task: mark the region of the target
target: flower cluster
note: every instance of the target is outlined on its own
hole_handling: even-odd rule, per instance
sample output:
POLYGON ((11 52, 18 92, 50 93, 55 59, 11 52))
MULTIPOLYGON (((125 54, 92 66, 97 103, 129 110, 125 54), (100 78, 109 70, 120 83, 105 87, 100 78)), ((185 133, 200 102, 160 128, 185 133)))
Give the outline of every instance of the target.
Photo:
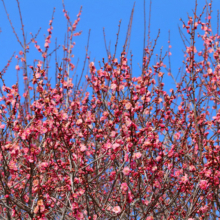
MULTIPOLYGON (((176 85, 176 90, 165 91, 163 80, 166 70, 165 62, 162 56, 150 67, 154 46, 148 45, 144 51, 143 66, 140 77, 133 77, 125 49, 119 58, 109 55, 108 62, 103 61, 103 65, 98 68, 93 61, 88 64, 90 74, 86 78, 92 93, 76 90, 68 73, 75 68, 70 59, 73 46, 72 37, 80 34, 74 32, 80 19, 81 10, 75 22, 71 23, 69 15, 64 7, 64 14, 67 20, 70 37, 69 47, 62 47, 67 54, 64 58, 65 66, 57 67, 58 71, 55 88, 48 82, 46 62, 52 31, 52 19, 49 23, 50 27, 44 45, 44 52, 33 39, 37 49, 42 55, 43 60, 38 62, 36 66, 29 66, 34 76, 29 80, 25 75, 26 89, 23 95, 26 100, 22 103, 17 84, 7 88, 1 76, 3 84, 0 100, 0 218, 5 219, 93 219, 144 219, 148 220, 159 219, 207 219, 216 218, 220 209, 219 188, 220 173, 219 169, 220 159, 220 127, 219 96, 220 63, 219 35, 212 35, 210 20, 211 6, 209 4, 209 16, 204 24, 201 20, 201 16, 197 16, 195 11, 194 18, 190 17, 186 25, 183 21, 183 26, 192 43, 186 47, 183 76, 176 85), (197 36, 202 39, 204 48, 199 51, 196 42, 196 31, 199 27, 203 33, 197 36)), ((26 63, 25 51, 19 53, 18 60, 26 63)), ((17 64, 15 68, 18 72, 22 68, 17 64)))

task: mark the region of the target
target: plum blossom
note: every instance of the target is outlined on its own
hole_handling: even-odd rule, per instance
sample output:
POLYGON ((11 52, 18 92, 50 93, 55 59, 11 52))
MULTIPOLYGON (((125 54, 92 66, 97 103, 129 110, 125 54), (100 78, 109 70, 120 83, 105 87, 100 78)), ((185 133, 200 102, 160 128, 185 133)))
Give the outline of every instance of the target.
POLYGON ((208 206, 206 205, 202 207, 199 209, 203 212, 201 213, 206 213, 208 210, 208 206))
POLYGON ((79 205, 78 207, 78 203, 74 202, 72 204, 72 209, 78 209, 79 205))
POLYGON ((38 214, 39 208, 39 206, 36 206, 34 210, 35 215, 37 212, 38 214))
POLYGON ((207 71, 210 76, 212 73, 212 69, 210 68, 209 67, 208 71, 207 71))
POLYGON ((49 45, 47 41, 44 45, 45 48, 49 48, 49 45))
POLYGON ((138 159, 141 158, 142 154, 139 152, 135 152, 137 153, 134 153, 133 157, 134 159, 138 159))
POLYGON ((189 167, 190 172, 191 171, 195 171, 196 170, 195 166, 191 165, 189 167))
POLYGON ((0 129, 4 129, 5 127, 5 125, 4 124, 0 124, 0 129))
POLYGON ((121 212, 121 208, 119 206, 115 206, 112 210, 114 213, 119 214, 121 212))
POLYGON ((115 150, 120 147, 120 144, 116 143, 114 144, 113 145, 113 149, 115 150))
POLYGON ((210 169, 205 171, 205 175, 206 177, 210 177, 210 176, 212 172, 210 169))
POLYGON ((129 167, 124 167, 123 171, 122 171, 125 176, 128 176, 129 175, 131 171, 129 167))
POLYGON ((122 183, 121 186, 121 190, 123 191, 127 191, 128 190, 128 186, 127 183, 122 183))
POLYGON ((83 152, 84 152, 88 149, 87 148, 86 146, 82 144, 80 147, 80 151, 83 152))
POLYGON ((185 184, 188 182, 188 175, 186 174, 181 178, 181 182, 185 184))
POLYGON ((178 140, 180 139, 180 133, 179 132, 175 134, 175 139, 178 140))
POLYGON ((127 110, 131 109, 132 105, 129 101, 128 103, 126 103, 125 107, 127 110))
POLYGON ((83 119, 78 119, 76 123, 77 125, 81 125, 83 121, 81 120, 83 119))
POLYGON ((45 162, 41 163, 40 167, 43 169, 47 168, 49 165, 49 163, 48 162, 45 162))
POLYGON ((76 217, 77 220, 83 220, 84 218, 84 216, 82 212, 77 212, 76 217))
POLYGON ((18 65, 16 65, 15 68, 16 70, 20 70, 20 66, 18 65))
POLYGON ((206 180, 201 180, 200 183, 200 187, 202 190, 206 190, 208 186, 208 181, 206 180))
POLYGON ((107 143, 104 145, 106 149, 108 149, 112 148, 112 144, 108 142, 109 143, 107 143))
POLYGON ((111 87, 112 90, 115 91, 117 87, 117 85, 116 84, 112 84, 111 87))

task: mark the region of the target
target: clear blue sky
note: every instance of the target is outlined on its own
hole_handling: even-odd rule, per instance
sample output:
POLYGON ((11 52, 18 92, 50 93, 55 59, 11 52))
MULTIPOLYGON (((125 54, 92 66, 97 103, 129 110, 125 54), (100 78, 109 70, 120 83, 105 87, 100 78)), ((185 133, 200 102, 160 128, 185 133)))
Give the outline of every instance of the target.
MULTIPOLYGON (((87 42, 88 30, 91 29, 90 45, 89 50, 91 53, 91 60, 96 59, 96 65, 98 60, 102 60, 106 55, 103 37, 103 27, 105 27, 107 42, 111 41, 111 49, 114 50, 114 47, 119 20, 122 19, 122 24, 119 38, 118 57, 121 52, 127 30, 131 10, 135 1, 131 0, 65 0, 66 9, 68 10, 71 20, 74 21, 82 4, 83 7, 81 19, 77 29, 78 31, 82 30, 82 35, 75 38, 76 45, 73 52, 76 57, 72 60, 75 65, 78 57, 80 60, 78 71, 80 74, 85 54, 85 47, 87 42)), ((168 30, 171 30, 171 43, 172 47, 171 51, 172 71, 174 75, 178 72, 178 68, 182 65, 183 56, 182 49, 184 48, 178 30, 178 25, 182 26, 182 23, 178 20, 182 17, 184 21, 187 21, 187 12, 191 15, 195 4, 194 0, 152 0, 151 23, 151 40, 155 38, 160 27, 161 34, 157 44, 156 51, 158 54, 162 45, 165 51, 168 47, 168 30)), ((21 10, 28 40, 30 40, 30 32, 36 34, 40 26, 42 28, 37 40, 42 48, 44 44, 44 34, 47 34, 48 23, 51 18, 53 7, 57 8, 54 17, 52 43, 57 36, 58 44, 63 44, 64 40, 64 35, 66 31, 66 22, 62 10, 62 0, 30 0, 20 0, 21 10)), ((143 0, 136 0, 130 47, 134 56, 133 59, 134 76, 138 76, 140 73, 137 63, 141 63, 143 46, 143 0)), ((16 40, 6 16, 2 2, 0 2, 0 27, 2 32, 0 34, 0 69, 1 71, 15 50, 17 55, 21 48, 16 40)), ((21 28, 16 0, 5 0, 6 7, 15 28, 20 38, 22 37, 21 28)), ((4 77, 9 86, 16 82, 16 72, 15 68, 16 62, 14 58, 11 66, 4 77)), ((217 22, 217 11, 220 7, 220 0, 213 0, 213 28, 216 32, 217 22)), ((28 60, 28 64, 32 64, 34 58, 39 58, 39 54, 32 43, 28 60)), ((199 4, 198 9, 201 12, 206 0, 198 0, 199 4)), ((147 22, 149 15, 149 0, 146 0, 146 10, 147 22)), ((171 81, 166 76, 165 83, 171 87, 176 87, 173 83, 169 85, 171 81)), ((62 48, 57 55, 61 60, 63 53, 62 48)), ((54 57, 53 56, 50 63, 54 69, 54 57)), ((20 70, 20 78, 22 78, 22 73, 20 70)), ((52 46, 49 51, 55 48, 52 46)))

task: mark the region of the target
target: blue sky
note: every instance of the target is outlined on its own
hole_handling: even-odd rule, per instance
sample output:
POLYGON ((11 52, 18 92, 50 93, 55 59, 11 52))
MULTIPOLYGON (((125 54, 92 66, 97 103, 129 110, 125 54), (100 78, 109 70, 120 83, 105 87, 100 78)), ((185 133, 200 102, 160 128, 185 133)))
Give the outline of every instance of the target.
MULTIPOLYGON (((119 20, 122 20, 117 57, 119 57, 125 38, 131 10, 135 1, 131 0, 95 0, 91 1, 87 0, 65 0, 66 9, 68 10, 71 20, 75 20, 82 4, 83 8, 80 22, 77 28, 78 31, 82 30, 82 35, 75 38, 76 45, 73 51, 74 56, 73 61, 76 64, 78 58, 80 59, 78 73, 80 74, 82 68, 89 29, 91 29, 90 43, 89 52, 91 52, 91 60, 95 59, 96 63, 106 56, 105 47, 103 37, 103 27, 105 27, 107 43, 111 42, 111 51, 113 52, 119 20)), ((151 14, 151 40, 156 38, 159 27, 161 33, 156 48, 155 53, 159 53, 162 45, 165 53, 168 47, 168 32, 170 29, 171 37, 172 53, 171 60, 173 73, 175 76, 182 64, 183 56, 182 50, 184 47, 179 34, 178 25, 183 26, 179 19, 181 18, 187 22, 187 12, 191 15, 195 4, 194 0, 153 0, 151 14)), ((54 17, 52 40, 52 47, 50 47, 49 52, 54 48, 54 42, 56 37, 59 44, 63 44, 66 31, 66 21, 62 11, 62 0, 49 0, 45 1, 41 0, 34 0, 30 1, 20 0, 21 12, 22 12, 25 32, 29 41, 31 37, 30 32, 35 34, 41 26, 41 31, 37 38, 38 43, 43 47, 44 43, 44 34, 47 34, 48 24, 51 17, 54 6, 56 9, 54 17)), ((135 4, 135 8, 132 29, 130 48, 133 54, 133 67, 134 76, 140 76, 140 71, 138 65, 142 61, 143 39, 143 0, 138 0, 135 4)), ((0 2, 0 27, 2 32, 0 34, 0 69, 1 71, 15 50, 17 55, 21 48, 13 33, 5 13, 2 2, 0 2)), ((5 0, 7 9, 18 36, 22 39, 22 34, 17 4, 16 0, 5 0)), ((14 57, 11 65, 4 77, 8 86, 10 86, 16 82, 16 71, 15 69, 16 61, 14 57)), ((213 18, 212 23, 214 32, 217 26, 217 11, 220 7, 220 0, 213 0, 213 18)), ((39 59, 40 56, 32 43, 28 57, 28 64, 33 64, 33 59, 39 59)), ((175 86, 172 82, 169 77, 165 77, 165 84, 170 88, 175 86)), ((148 23, 149 11, 149 0, 146 0, 146 19, 148 23)), ((202 8, 205 4, 205 0, 199 0, 198 11, 201 12, 202 8)), ((54 56, 51 59, 51 75, 55 65, 54 56)), ((61 48, 58 53, 61 62, 63 52, 61 48)), ((22 78, 22 73, 20 70, 20 78, 22 78)), ((164 63, 168 64, 167 59, 164 63)))

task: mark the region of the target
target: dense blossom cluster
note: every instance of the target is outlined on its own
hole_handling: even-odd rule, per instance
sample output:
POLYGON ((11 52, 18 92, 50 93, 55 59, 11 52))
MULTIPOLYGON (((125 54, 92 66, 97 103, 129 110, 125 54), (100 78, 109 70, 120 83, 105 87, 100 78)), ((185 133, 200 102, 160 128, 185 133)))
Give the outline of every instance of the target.
MULTIPOLYGON (((166 66, 162 57, 150 67, 153 50, 149 46, 145 48, 142 73, 139 77, 132 77, 131 67, 128 63, 127 54, 123 51, 119 59, 109 57, 108 62, 103 61, 103 66, 98 69, 94 62, 89 63, 90 75, 85 78, 93 91, 84 93, 80 90, 75 90, 68 72, 75 68, 71 61, 72 37, 80 33, 74 34, 79 18, 72 24, 66 10, 63 10, 68 21, 70 37, 69 47, 62 47, 67 53, 65 71, 59 66, 55 89, 49 84, 45 62, 52 32, 52 19, 44 46, 45 52, 33 41, 44 59, 35 66, 30 66, 33 75, 23 96, 31 101, 21 104, 21 97, 18 93, 18 85, 6 86, 3 79, 3 71, 0 76, 3 82, 0 109, 0 219, 94 219, 141 219, 145 220, 162 219, 172 220, 181 219, 195 220, 200 219, 217 219, 220 208, 219 188, 220 172, 220 127, 219 96, 220 60, 219 35, 213 36, 210 23, 211 14, 203 24, 200 16, 196 15, 183 25, 191 39, 191 44, 186 47, 185 56, 185 70, 175 89, 165 92, 163 80, 166 66), (200 50, 196 49, 196 31, 199 27, 203 33, 197 36, 203 40, 200 50)), ((22 62, 26 62, 23 51, 16 57, 22 62)), ((14 68, 19 71, 23 68, 18 65, 14 68)))

